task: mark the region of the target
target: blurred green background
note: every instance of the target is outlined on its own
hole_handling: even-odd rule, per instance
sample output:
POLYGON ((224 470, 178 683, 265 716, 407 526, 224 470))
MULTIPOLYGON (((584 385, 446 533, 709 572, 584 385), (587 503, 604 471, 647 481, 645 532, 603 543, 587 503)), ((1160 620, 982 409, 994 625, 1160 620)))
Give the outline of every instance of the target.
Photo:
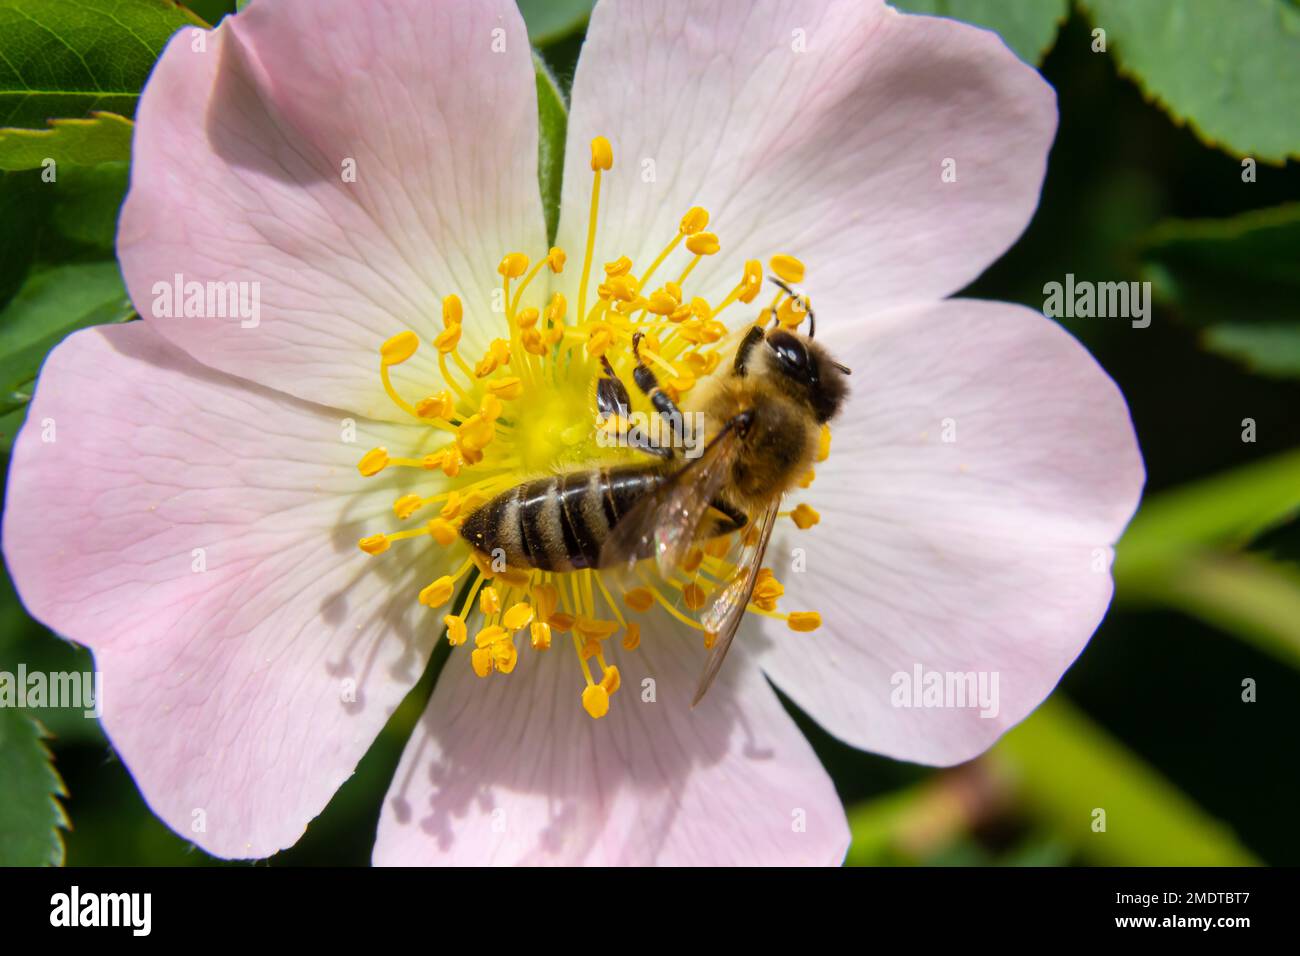
MULTIPOLYGON (((1043 308, 1044 283, 1076 279, 1152 281, 1158 303, 1149 329, 1115 319, 1062 320, 1117 380, 1128 399, 1148 466, 1147 498, 1118 552, 1116 604, 1050 701, 983 758, 953 770, 936 771, 859 753, 831 739, 790 706, 830 770, 851 815, 850 864, 1300 864, 1300 773, 1296 733, 1300 702, 1300 173, 1300 5, 1287 0, 906 0, 903 8, 952 15, 998 29, 1023 58, 1038 64, 1058 93, 1061 121, 1038 214, 1022 240, 965 293, 1043 308), (1106 833, 1092 831, 1094 807, 1108 811, 1106 833), (1255 681, 1256 700, 1242 700, 1246 679, 1255 681), (1243 441, 1246 418, 1254 421, 1254 441, 1243 441), (1251 178, 1242 157, 1258 161, 1251 178)), ((0 424, 6 456, 43 354, 76 326, 127 319, 131 311, 112 260, 113 227, 128 168, 120 134, 107 127, 58 146, 72 158, 56 184, 41 184, 29 132, 0 129, 0 424)), ((75 711, 0 709, 0 864, 217 864, 154 819, 96 723, 75 711), (43 750, 30 716, 38 717, 49 734, 43 750)), ((299 844, 269 864, 367 864, 383 795, 442 661, 437 660, 347 783, 299 844)), ((25 615, 6 577, 0 584, 0 670, 89 670, 89 654, 57 639, 25 615)), ((590 3, 579 0, 523 1, 531 33, 561 92, 568 89, 590 3)), ((0 52, 16 41, 23 14, 92 15, 77 0, 0 0, 0 52)), ((0 68, 0 127, 40 128, 14 77, 0 68)), ((139 32, 164 38, 187 15, 156 0, 124 0, 142 18, 139 32)), ((152 61, 137 50, 112 61, 119 81, 139 88, 152 61)), ((190 10, 209 23, 234 10, 233 2, 195 0, 190 10)), ((127 90, 93 105, 130 116, 135 97, 127 90)), ((71 95, 61 116, 83 116, 91 101, 71 95)))

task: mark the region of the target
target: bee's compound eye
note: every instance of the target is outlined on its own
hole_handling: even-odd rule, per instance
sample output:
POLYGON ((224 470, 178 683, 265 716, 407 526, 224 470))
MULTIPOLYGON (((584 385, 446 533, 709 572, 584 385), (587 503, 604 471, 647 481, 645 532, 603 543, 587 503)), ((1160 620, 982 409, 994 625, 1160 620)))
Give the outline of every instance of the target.
POLYGON ((791 377, 806 381, 816 376, 816 369, 805 343, 792 334, 783 330, 775 330, 767 338, 767 344, 772 350, 783 372, 791 377))

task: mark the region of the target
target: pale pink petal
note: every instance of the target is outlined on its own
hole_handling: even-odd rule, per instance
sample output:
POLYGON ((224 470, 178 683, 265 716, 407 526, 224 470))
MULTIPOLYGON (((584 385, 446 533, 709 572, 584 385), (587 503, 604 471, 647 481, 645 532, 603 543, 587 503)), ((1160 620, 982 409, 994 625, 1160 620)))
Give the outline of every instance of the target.
MULTIPOLYGON (((546 253, 538 186, 535 82, 524 24, 511 0, 391 0, 382 4, 344 0, 278 0, 254 4, 210 33, 184 30, 169 43, 144 93, 137 117, 131 187, 122 216, 117 246, 133 302, 158 331, 210 366, 319 402, 381 419, 400 416, 379 388, 375 359, 382 340, 407 327, 429 338, 441 329, 440 302, 447 293, 461 294, 467 310, 466 348, 472 350, 487 339, 497 264, 506 252, 546 253), (261 297, 259 318, 155 318, 154 305, 178 275, 193 282, 244 282, 261 297)), ((406 365, 400 377, 412 387, 440 385, 427 361, 406 365)))
POLYGON ((5 510, 3 550, 16 587, 29 612, 61 635, 92 648, 104 681, 103 726, 153 810, 180 834, 220 857, 263 857, 293 843, 345 779, 424 667, 438 631, 433 612, 417 603, 418 589, 442 571, 427 539, 395 543, 391 553, 369 558, 357 549, 358 538, 396 525, 390 502, 407 487, 399 476, 361 479, 355 461, 372 444, 403 448, 420 437, 399 426, 357 420, 206 369, 140 323, 76 332, 50 354, 13 454, 5 510))
POLYGON ((538 655, 523 643, 516 671, 479 680, 471 671, 465 646, 451 653, 425 715, 409 743, 383 810, 374 855, 377 864, 838 865, 848 845, 847 823, 830 779, 752 660, 742 650, 702 703, 693 710, 688 706, 704 659, 699 635, 660 621, 633 652, 616 652, 623 684, 605 717, 595 722, 580 708, 581 673, 569 637, 558 635, 552 648, 538 655))
POLYGON ((615 167, 605 178, 597 262, 631 255, 641 270, 675 233, 681 213, 697 203, 709 209, 724 252, 703 262, 691 277, 691 289, 716 298, 738 282, 744 260, 785 253, 804 259, 818 314, 835 323, 903 303, 939 299, 965 286, 1014 242, 1034 214, 1057 117, 1053 90, 993 34, 951 20, 903 15, 875 0, 601 0, 593 15, 574 81, 560 240, 571 251, 582 248, 591 184, 589 141, 602 134, 614 145, 615 167), (955 162, 956 181, 943 182, 945 160, 955 162))
POLYGON ((831 733, 859 748, 923 763, 950 764, 975 756, 1042 702, 1085 645, 1105 612, 1112 593, 1111 549, 1137 505, 1145 473, 1125 401, 1112 381, 1080 345, 1054 322, 1025 307, 970 300, 953 300, 828 330, 824 342, 852 371, 853 391, 842 419, 832 427, 832 452, 809 490, 795 495, 820 511, 821 523, 807 531, 788 530, 774 538, 768 560, 786 585, 786 608, 819 610, 825 626, 812 634, 795 634, 773 621, 762 632, 763 666, 774 682, 831 733), (979 706, 933 708, 894 706, 902 699, 917 666, 928 672, 998 674, 996 714, 984 717, 979 706), (790 571, 794 547, 804 549, 806 572, 790 571))

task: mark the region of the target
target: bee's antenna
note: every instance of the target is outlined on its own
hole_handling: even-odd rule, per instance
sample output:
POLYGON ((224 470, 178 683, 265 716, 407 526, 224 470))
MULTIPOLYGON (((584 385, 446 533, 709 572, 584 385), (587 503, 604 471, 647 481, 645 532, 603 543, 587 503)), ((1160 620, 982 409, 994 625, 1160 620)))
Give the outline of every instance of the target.
POLYGON ((777 286, 793 299, 797 301, 809 319, 809 330, 808 337, 811 339, 815 337, 815 317, 808 298, 804 295, 797 293, 781 279, 769 275, 768 280, 777 286))

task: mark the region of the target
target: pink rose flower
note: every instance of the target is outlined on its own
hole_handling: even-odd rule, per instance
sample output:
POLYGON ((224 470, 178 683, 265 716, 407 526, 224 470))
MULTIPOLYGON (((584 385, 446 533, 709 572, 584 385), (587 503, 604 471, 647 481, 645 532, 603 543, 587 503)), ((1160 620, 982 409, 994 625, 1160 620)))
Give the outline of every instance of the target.
POLYGON ((447 621, 454 646, 383 805, 375 863, 839 864, 850 836, 833 784, 780 702, 772 684, 843 742, 899 759, 947 765, 977 756, 1046 697, 1100 622, 1111 596, 1110 549, 1134 511, 1145 475, 1125 403, 1112 381, 1058 324, 1023 306, 950 298, 1015 242, 1034 211, 1057 119, 1053 90, 992 34, 947 20, 903 15, 875 0, 602 0, 594 11, 573 86, 557 247, 549 252, 539 191, 536 81, 524 25, 510 0, 261 0, 202 37, 182 30, 164 51, 140 103, 118 256, 141 322, 76 332, 50 354, 12 459, 3 549, 26 608, 57 632, 91 648, 105 681, 104 727, 154 813, 218 857, 264 857, 294 843, 343 782, 423 671, 447 621), (602 352, 627 373, 630 327, 659 333, 660 374, 682 394, 730 356, 772 291, 755 301, 757 270, 776 255, 775 272, 806 273, 822 343, 854 373, 828 458, 784 507, 810 506, 776 532, 766 560, 780 579, 742 629, 716 685, 696 709, 689 706, 705 654, 703 634, 600 574, 484 576, 455 530, 477 496, 579 461, 595 447, 589 394, 602 352), (915 706, 903 684, 923 674, 996 674, 996 707, 915 706), (214 315, 206 296, 184 317, 186 283, 256 298, 256 309, 214 315))

